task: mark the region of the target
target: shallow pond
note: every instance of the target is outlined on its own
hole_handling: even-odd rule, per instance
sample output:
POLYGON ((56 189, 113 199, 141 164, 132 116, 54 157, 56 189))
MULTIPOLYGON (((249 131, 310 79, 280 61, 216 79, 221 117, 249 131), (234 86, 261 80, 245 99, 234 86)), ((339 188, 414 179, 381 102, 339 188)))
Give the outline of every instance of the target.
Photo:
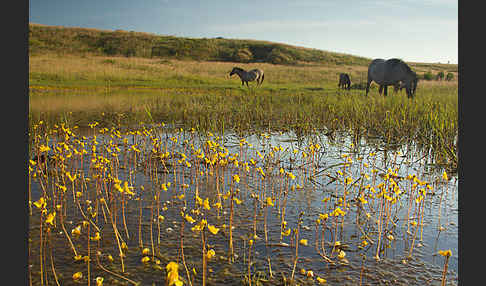
POLYGON ((144 285, 165 285, 167 273, 165 267, 171 260, 180 264, 178 273, 185 286, 189 284, 188 273, 193 285, 201 285, 203 273, 203 235, 206 251, 214 250, 215 255, 207 260, 206 278, 208 285, 241 285, 250 272, 253 285, 279 285, 289 282, 293 273, 296 284, 313 285, 324 279, 328 285, 439 285, 442 279, 445 257, 438 254, 439 250, 451 250, 452 255, 448 260, 447 285, 456 285, 458 264, 458 230, 457 177, 449 173, 447 180, 443 178, 443 170, 434 167, 426 153, 413 144, 389 147, 370 139, 352 143, 351 137, 339 133, 333 138, 322 134, 300 137, 291 132, 279 132, 241 136, 231 133, 220 136, 170 128, 157 125, 130 131, 109 130, 95 127, 81 133, 60 126, 45 140, 34 141, 29 176, 29 190, 32 203, 29 230, 29 273, 34 285, 57 280, 63 285, 89 282, 96 286, 95 277, 103 277, 106 285, 140 283, 144 285), (215 235, 209 230, 208 225, 220 229, 215 235), (183 237, 184 262, 181 253, 181 233, 183 237), (71 277, 79 271, 84 277, 77 279, 71 277), (233 243, 233 257, 229 245, 231 235, 233 243), (202 233, 193 227, 204 226, 202 233), (207 225, 200 224, 205 218, 207 225))

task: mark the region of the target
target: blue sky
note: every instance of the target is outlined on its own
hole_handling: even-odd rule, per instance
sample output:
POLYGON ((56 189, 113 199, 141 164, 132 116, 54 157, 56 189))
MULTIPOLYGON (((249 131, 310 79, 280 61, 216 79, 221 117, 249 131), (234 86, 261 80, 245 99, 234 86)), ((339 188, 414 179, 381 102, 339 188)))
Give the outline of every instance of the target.
POLYGON ((147 32, 156 34, 200 38, 223 37, 227 38, 264 40, 361 56, 369 58, 387 58, 397 57, 406 61, 425 62, 458 63, 458 2, 453 0, 382 0, 370 1, 358 0, 336 1, 312 0, 241 0, 237 1, 229 0, 138 0, 29 0, 29 21, 40 24, 95 28, 111 30, 121 29, 131 31, 147 32))

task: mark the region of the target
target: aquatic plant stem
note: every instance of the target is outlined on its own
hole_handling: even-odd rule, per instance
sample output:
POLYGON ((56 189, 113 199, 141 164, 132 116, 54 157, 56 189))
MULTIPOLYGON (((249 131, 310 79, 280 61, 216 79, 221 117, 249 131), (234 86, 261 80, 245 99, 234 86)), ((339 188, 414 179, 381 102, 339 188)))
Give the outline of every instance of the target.
POLYGON ((446 276, 448 267, 448 263, 449 259, 450 256, 447 255, 445 259, 444 269, 443 270, 442 277, 441 286, 445 286, 446 284, 446 276))
POLYGON ((201 231, 202 249, 202 256, 203 254, 202 261, 203 266, 202 281, 202 285, 205 286, 206 284, 206 277, 207 261, 206 252, 207 254, 206 248, 205 233, 205 229, 204 227, 202 231, 201 231))
POLYGON ((190 286, 192 286, 191 276, 186 264, 184 252, 184 246, 183 242, 184 238, 185 220, 183 217, 181 224, 180 233, 180 246, 182 262, 186 271, 187 278, 190 286))
POLYGON ((234 195, 233 184, 231 184, 230 189, 230 205, 229 232, 229 244, 230 258, 230 262, 234 262, 234 258, 233 239, 233 221, 234 203, 234 199, 233 201, 234 195))

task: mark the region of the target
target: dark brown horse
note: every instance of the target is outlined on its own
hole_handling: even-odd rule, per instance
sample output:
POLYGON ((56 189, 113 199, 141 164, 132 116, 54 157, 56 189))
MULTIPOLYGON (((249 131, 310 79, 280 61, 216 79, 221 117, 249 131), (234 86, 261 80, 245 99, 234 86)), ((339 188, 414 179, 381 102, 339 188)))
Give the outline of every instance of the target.
POLYGON ((349 90, 351 85, 351 81, 349 75, 345 73, 341 73, 339 76, 339 80, 338 87, 341 88, 349 90))

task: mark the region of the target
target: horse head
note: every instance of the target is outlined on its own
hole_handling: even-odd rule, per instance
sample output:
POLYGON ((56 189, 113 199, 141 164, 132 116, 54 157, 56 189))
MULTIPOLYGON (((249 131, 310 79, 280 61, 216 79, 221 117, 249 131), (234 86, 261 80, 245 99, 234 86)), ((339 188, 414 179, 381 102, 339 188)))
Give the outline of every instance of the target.
POLYGON ((231 76, 236 73, 238 73, 236 72, 242 70, 242 69, 238 67, 234 67, 230 73, 229 76, 231 76))
POLYGON ((407 78, 404 81, 402 85, 403 86, 405 87, 407 92, 407 96, 410 98, 414 96, 416 91, 418 80, 418 78, 415 72, 411 71, 407 74, 407 78))

